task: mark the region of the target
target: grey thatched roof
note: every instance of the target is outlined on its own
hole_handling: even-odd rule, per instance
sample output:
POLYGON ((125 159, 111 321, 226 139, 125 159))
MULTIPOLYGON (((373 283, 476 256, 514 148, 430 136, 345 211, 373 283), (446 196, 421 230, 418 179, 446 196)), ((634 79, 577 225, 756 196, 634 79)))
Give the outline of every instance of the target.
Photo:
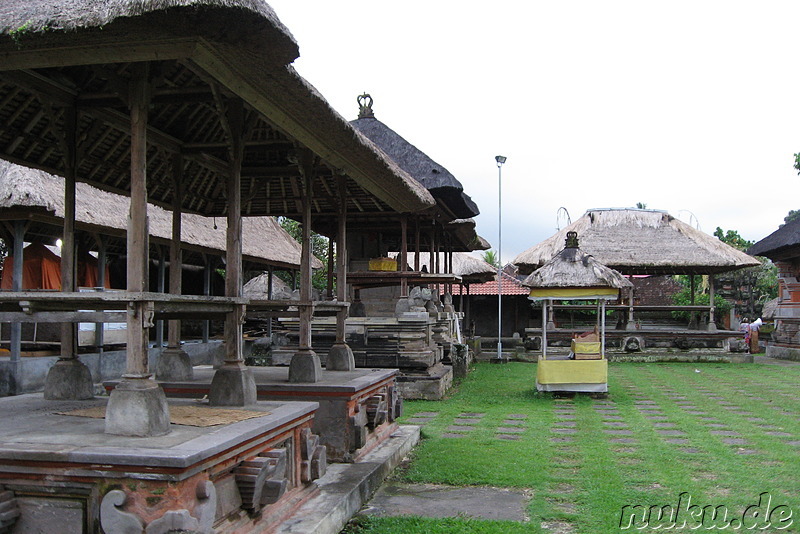
POLYGON ((746 251, 750 254, 768 257, 774 260, 779 260, 800 255, 800 220, 794 220, 783 225, 774 232, 756 243, 746 251))
POLYGON ((624 208, 620 209, 595 209, 587 211, 581 218, 544 241, 519 254, 512 262, 518 266, 522 274, 529 273, 541 266, 561 250, 568 231, 575 231, 580 237, 582 250, 604 264, 625 274, 710 274, 759 265, 758 260, 690 226, 662 211, 624 208))
MULTIPOLYGON (((48 228, 35 230, 59 237, 64 214, 64 179, 47 173, 0 160, 0 220, 19 217, 34 218, 37 213, 48 228)), ((255 217, 243 219, 243 260, 258 264, 275 265, 283 268, 298 269, 300 264, 301 246, 271 217, 255 217)), ((76 183, 76 226, 80 229, 123 238, 127 228, 127 217, 130 201, 128 197, 102 191, 83 183, 76 183)), ((215 255, 224 255, 226 248, 226 218, 214 219, 193 214, 182 214, 182 240, 184 248, 215 255)), ((172 213, 158 206, 148 205, 148 216, 151 239, 163 245, 171 240, 172 213)), ((323 264, 314 258, 313 268, 320 268, 323 264)))
MULTIPOLYGON (((269 294, 269 276, 266 272, 253 278, 243 285, 243 296, 247 298, 264 300, 268 298, 269 294)), ((276 276, 272 276, 272 295, 273 299, 287 299, 291 298, 292 289, 282 280, 276 276)))
POLYGON ((337 185, 339 176, 345 175, 349 213, 375 217, 426 210, 435 204, 433 196, 344 120, 289 64, 298 56, 297 44, 269 6, 260 0, 92 0, 86 1, 4 0, 0 7, 0 157, 62 176, 66 174, 64 131, 69 107, 80 101, 77 136, 83 147, 77 170, 78 179, 106 190, 127 194, 130 186, 126 171, 130 148, 130 126, 126 102, 128 81, 138 76, 136 65, 150 64, 153 97, 148 124, 148 196, 155 205, 170 206, 173 194, 169 175, 175 153, 184 155, 183 180, 186 186, 182 200, 184 212, 221 216, 226 213, 229 139, 224 118, 229 102, 243 101, 246 128, 242 177, 243 214, 300 216, 298 152, 307 148, 315 155, 314 213, 317 223, 335 219, 338 209, 337 185))
MULTIPOLYGON (((493 266, 482 259, 475 256, 469 253, 461 252, 455 252, 453 255, 453 272, 451 273, 461 277, 464 283, 477 283, 494 279, 497 273, 497 269, 493 266)), ((419 268, 430 266, 430 253, 426 252, 420 252, 419 268)), ((413 269, 415 262, 415 252, 409 252, 407 256, 407 262, 409 267, 413 269)), ((444 253, 439 253, 439 260, 442 271, 446 263, 446 258, 444 253)), ((392 257, 399 258, 399 254, 392 253, 392 257)))
POLYGON ((463 186, 446 168, 434 161, 430 157, 375 117, 371 107, 372 103, 370 95, 361 95, 360 100, 365 96, 369 99, 367 105, 363 105, 358 119, 351 121, 352 125, 373 142, 405 171, 429 190, 440 204, 456 218, 462 219, 477 216, 480 210, 472 199, 463 192, 463 186))
POLYGON ((571 244, 568 237, 567 246, 542 266, 523 280, 523 285, 534 288, 563 289, 588 288, 612 288, 624 290, 632 289, 633 284, 619 272, 600 263, 592 256, 582 251, 577 245, 577 241, 571 244))

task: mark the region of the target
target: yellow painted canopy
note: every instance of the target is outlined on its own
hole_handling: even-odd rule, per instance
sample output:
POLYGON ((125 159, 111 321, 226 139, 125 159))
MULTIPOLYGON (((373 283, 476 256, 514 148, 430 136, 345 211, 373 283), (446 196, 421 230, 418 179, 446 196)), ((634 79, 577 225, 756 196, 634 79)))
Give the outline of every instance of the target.
POLYGON ((543 300, 547 299, 558 300, 591 300, 596 299, 613 300, 618 298, 619 294, 619 289, 610 287, 590 287, 588 288, 534 288, 530 290, 529 299, 534 300, 543 300))

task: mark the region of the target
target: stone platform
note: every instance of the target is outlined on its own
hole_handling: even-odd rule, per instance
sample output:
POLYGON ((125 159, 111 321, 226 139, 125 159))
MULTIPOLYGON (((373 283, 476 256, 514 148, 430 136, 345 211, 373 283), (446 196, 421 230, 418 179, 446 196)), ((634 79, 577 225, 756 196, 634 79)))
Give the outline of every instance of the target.
MULTIPOLYGON (((76 410, 103 409, 108 399, 104 397, 86 401, 45 401, 39 393, 0 399, 3 421, 0 431, 0 532, 69 532, 73 533, 128 532, 264 532, 271 531, 320 491, 313 481, 326 473, 325 449, 311 431, 317 402, 260 402, 247 408, 227 411, 224 421, 244 414, 253 418, 206 427, 171 424, 169 434, 158 437, 136 438, 104 434, 105 420, 100 418, 60 414, 76 410)), ((197 401, 171 400, 169 404, 173 418, 181 407, 197 419, 224 415, 197 401)))
MULTIPOLYGON (((255 378, 258 400, 289 401, 313 401, 320 405, 312 424, 312 432, 319 435, 322 444, 326 446, 328 459, 337 462, 355 462, 397 429, 396 419, 401 415, 402 403, 396 384, 398 371, 394 369, 357 369, 353 371, 323 371, 321 381, 314 383, 288 383, 288 367, 250 367, 255 378)), ((185 382, 159 382, 167 396, 173 398, 201 398, 209 394, 211 382, 215 371, 209 367, 194 367, 194 380, 185 382)), ((106 389, 110 391, 116 385, 116 381, 105 382, 106 389)))

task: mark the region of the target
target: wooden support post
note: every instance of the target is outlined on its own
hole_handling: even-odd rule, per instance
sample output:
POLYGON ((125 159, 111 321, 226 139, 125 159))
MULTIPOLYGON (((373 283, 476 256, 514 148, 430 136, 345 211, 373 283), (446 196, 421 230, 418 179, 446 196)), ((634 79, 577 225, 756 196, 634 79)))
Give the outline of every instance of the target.
MULTIPOLYGON (((106 237, 99 235, 95 235, 95 240, 98 250, 98 287, 101 291, 105 290, 106 283, 107 253, 106 237)), ((104 343, 104 323, 95 323, 95 345, 99 354, 102 356, 104 343)))
POLYGON ((333 291, 334 269, 334 240, 329 238, 328 243, 328 250, 327 273, 327 291, 326 295, 327 300, 333 300, 333 291))
MULTIPOLYGON (((169 432, 169 411, 164 392, 151 377, 148 367, 148 332, 152 324, 152 308, 146 301, 136 301, 128 304, 127 331, 127 368, 122 380, 112 392, 107 405, 105 424, 105 433, 144 437, 163 435, 169 432)), ((134 63, 132 67, 129 98, 131 125, 130 157, 131 163, 131 189, 127 239, 127 290, 132 293, 146 292, 148 288, 148 236, 146 175, 147 165, 147 152, 146 137, 150 96, 148 63, 134 63)))
POLYGON ((709 274, 709 307, 710 305, 709 313, 709 317, 707 326, 707 330, 711 332, 716 332, 717 330, 715 320, 715 280, 713 274, 709 274))
MULTIPOLYGON (((213 257, 209 255, 204 255, 203 278, 203 291, 205 296, 212 296, 212 291, 213 257)), ((204 320, 202 327, 202 339, 203 343, 209 343, 210 339, 210 320, 204 320)))
MULTIPOLYGON (((400 263, 400 272, 406 272, 407 268, 407 254, 408 244, 407 233, 408 227, 406 215, 402 215, 400 220, 401 228, 401 239, 400 254, 398 259, 400 263)), ((408 298, 408 281, 406 277, 401 278, 400 298, 408 298)))
MULTIPOLYGON (((157 292, 162 293, 166 293, 166 265, 167 261, 166 257, 167 253, 163 246, 157 247, 158 253, 157 286, 157 292)), ((160 350, 164 347, 164 320, 157 320, 155 325, 156 333, 155 347, 160 350)))
MULTIPOLYGON (((244 105, 241 99, 233 99, 226 103, 218 102, 230 140, 230 173, 228 178, 227 199, 227 226, 225 280, 226 297, 241 298, 243 289, 242 272, 242 227, 241 204, 241 170, 244 153, 244 105)), ((209 395, 210 404, 218 406, 245 406, 256 402, 256 387, 253 373, 244 365, 243 350, 243 326, 245 306, 237 306, 234 312, 227 314, 225 321, 224 337, 226 354, 224 365, 217 370, 213 378, 209 395)))
MULTIPOLYGON (((12 291, 18 292, 22 291, 23 285, 24 251, 24 237, 26 232, 27 222, 20 220, 15 220, 13 224, 13 237, 12 250, 13 260, 12 291)), ((23 393, 22 386, 21 348, 22 340, 22 323, 13 321, 10 325, 10 358, 12 365, 12 372, 13 380, 10 393, 15 394, 23 393)))
MULTIPOLYGON (((181 154, 175 154, 172 159, 172 188, 173 192, 172 205, 172 228, 169 252, 169 293, 173 295, 180 295, 182 291, 182 244, 181 234, 182 230, 183 166, 183 159, 181 154)), ((181 347, 181 320, 169 320, 168 325, 168 335, 167 348, 163 350, 159 356, 156 368, 156 376, 158 380, 167 381, 188 381, 193 379, 193 370, 189 356, 181 347)))
MULTIPOLYGON (((342 174, 338 178, 339 207, 336 251, 337 281, 337 301, 341 303, 346 302, 348 293, 346 281, 347 277, 347 228, 346 224, 347 212, 346 178, 342 174)), ((351 371, 355 369, 355 362, 353 352, 346 342, 346 327, 347 309, 343 308, 337 314, 336 339, 330 350, 326 364, 326 369, 332 371, 351 371)))
MULTIPOLYGON (((66 165, 64 199, 64 210, 61 261, 61 291, 71 293, 76 291, 76 243, 75 238, 76 182, 78 159, 77 134, 77 111, 74 106, 67 109, 65 115, 65 153, 66 165)), ((93 398, 94 389, 91 372, 77 357, 77 323, 61 323, 61 351, 59 361, 49 369, 45 382, 43 395, 46 400, 83 400, 93 398)))
MULTIPOLYGON (((267 299, 272 301, 273 294, 274 268, 270 265, 268 268, 268 278, 267 299)), ((272 336, 273 317, 268 319, 267 330, 267 336, 272 336)))
POLYGON ((311 301, 312 280, 311 257, 311 233, 313 193, 313 181, 315 169, 315 157, 308 148, 300 151, 300 159, 299 164, 303 187, 302 196, 302 244, 300 274, 300 301, 305 305, 300 308, 299 343, 298 351, 294 354, 290 363, 289 374, 289 382, 317 382, 321 379, 322 371, 318 355, 312 350, 312 327, 313 309, 311 301))
POLYGON ((420 262, 421 240, 419 218, 415 216, 415 248, 414 269, 415 273, 420 271, 420 262))

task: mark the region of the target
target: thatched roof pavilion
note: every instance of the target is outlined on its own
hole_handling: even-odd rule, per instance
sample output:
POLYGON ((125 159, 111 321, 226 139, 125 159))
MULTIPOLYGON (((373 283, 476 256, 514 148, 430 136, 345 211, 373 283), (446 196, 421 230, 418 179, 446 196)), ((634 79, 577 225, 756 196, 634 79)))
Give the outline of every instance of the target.
POLYGON ((633 288, 633 284, 619 272, 604 265, 578 247, 577 235, 573 232, 568 232, 566 240, 566 246, 557 254, 523 280, 523 285, 533 288, 540 298, 565 298, 564 294, 577 295, 584 295, 586 299, 597 295, 618 296, 620 291, 628 291, 633 288))
POLYGON ((374 143, 404 170, 412 176, 429 190, 441 208, 453 219, 464 219, 477 216, 480 212, 474 201, 464 193, 462 184, 446 169, 375 117, 372 107, 373 100, 369 94, 359 96, 360 109, 359 116, 350 123, 374 143))
POLYGON ((584 252, 591 255, 603 264, 625 274, 713 274, 758 265, 758 260, 686 224, 663 211, 624 208, 620 209, 593 209, 588 211, 579 219, 544 241, 519 254, 512 262, 518 266, 521 273, 526 274, 538 268, 559 253, 568 232, 577 232, 581 239, 581 247, 584 252))
POLYGON ((800 257, 800 220, 794 220, 783 225, 771 234, 757 242, 747 250, 748 254, 767 257, 773 260, 780 260, 800 257))
MULTIPOLYGON (((25 220, 29 225, 26 235, 29 240, 40 240, 52 243, 61 236, 64 216, 64 178, 0 160, 0 221, 25 220)), ((76 227, 90 236, 101 235, 111 238, 106 242, 106 254, 125 255, 126 220, 130 202, 128 197, 100 190, 87 184, 79 183, 77 187, 76 227)), ((298 270, 300 266, 301 246, 271 217, 253 217, 243 220, 243 260, 257 267, 273 266, 282 269, 298 270)), ((225 254, 225 241, 227 226, 226 218, 211 218, 184 213, 181 229, 184 264, 204 265, 202 255, 221 256, 225 254)), ((148 211, 151 246, 168 246, 171 239, 172 212, 150 204, 148 211)), ((322 263, 313 257, 313 268, 322 268, 322 263)), ((94 242, 90 242, 86 248, 94 249, 94 242)))
MULTIPOLYGON (((476 283, 480 283, 495 279, 497 272, 496 268, 482 259, 475 256, 469 253, 461 252, 457 252, 452 255, 452 274, 460 277, 463 284, 476 283)), ((430 265, 431 254, 427 252, 419 252, 419 265, 426 266, 430 265)), ((408 253, 408 262, 411 267, 415 264, 415 253, 408 253)), ((439 253, 440 265, 445 265, 447 260, 444 253, 439 253)))
MULTIPOLYGON (((346 223, 370 224, 398 214, 411 214, 435 207, 433 196, 340 116, 290 65, 298 56, 298 45, 267 4, 257 0, 107 0, 102 2, 7 0, 0 7, 0 158, 66 178, 63 257, 62 294, 37 296, 50 321, 74 320, 91 298, 93 310, 105 310, 109 301, 127 310, 127 374, 112 394, 106 414, 106 430, 112 434, 155 436, 170 431, 166 401, 147 366, 147 340, 152 316, 173 319, 212 314, 225 320, 225 365, 216 371, 209 399, 214 405, 241 406, 255 402, 255 383, 244 363, 242 341, 242 216, 284 215, 304 222, 300 282, 301 342, 289 372, 289 382, 318 382, 322 376, 319 361, 311 348, 311 273, 310 228, 315 226, 343 236, 346 223), (227 218, 225 297, 197 298, 180 294, 178 281, 171 279, 168 296, 148 293, 148 202, 176 212, 227 218), (127 228, 127 291, 116 295, 88 295, 77 293, 71 274, 74 258, 76 181, 131 197, 127 228), (126 407, 146 398, 147 412, 128 418, 126 407)), ((62 357, 45 384, 45 398, 74 399, 92 395, 90 377, 72 349, 72 327, 62 329, 62 357), (60 387, 74 381, 65 375, 82 381, 81 389, 60 387)), ((7 318, 31 298, 14 290, 3 296, 7 318)), ((170 258, 180 258, 181 218, 173 218, 170 258)), ((14 250, 22 246, 24 227, 14 224, 14 250)))

